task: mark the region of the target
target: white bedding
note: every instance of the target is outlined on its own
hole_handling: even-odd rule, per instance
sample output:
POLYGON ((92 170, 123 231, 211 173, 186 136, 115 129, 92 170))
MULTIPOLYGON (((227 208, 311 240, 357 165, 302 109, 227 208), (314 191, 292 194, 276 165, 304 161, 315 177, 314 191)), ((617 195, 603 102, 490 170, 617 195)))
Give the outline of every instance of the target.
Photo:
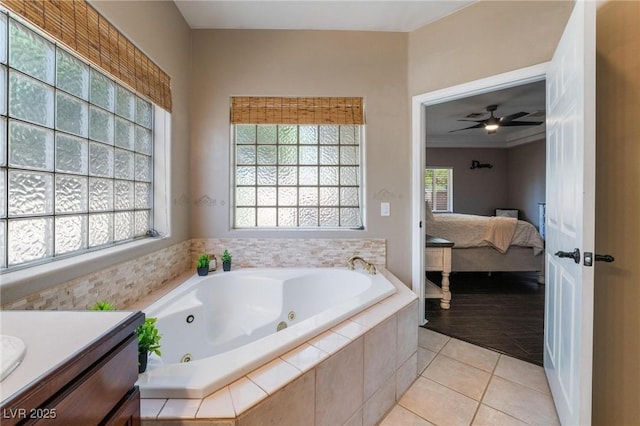
MULTIPOLYGON (((491 223, 491 217, 484 216, 450 213, 440 213, 434 214, 432 219, 428 219, 426 230, 429 235, 443 238, 455 243, 454 248, 461 248, 494 246, 485 239, 491 223)), ((534 226, 529 222, 518 220, 511 242, 511 246, 532 247, 534 255, 542 253, 544 249, 544 243, 540 235, 534 226)))

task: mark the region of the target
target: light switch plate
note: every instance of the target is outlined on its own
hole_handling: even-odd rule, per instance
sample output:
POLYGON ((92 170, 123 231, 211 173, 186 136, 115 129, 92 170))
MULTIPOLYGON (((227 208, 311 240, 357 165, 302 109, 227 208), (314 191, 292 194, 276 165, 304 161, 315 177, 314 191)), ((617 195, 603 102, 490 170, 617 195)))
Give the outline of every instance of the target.
POLYGON ((381 206, 381 216, 390 216, 390 203, 387 202, 383 202, 379 205, 381 206))

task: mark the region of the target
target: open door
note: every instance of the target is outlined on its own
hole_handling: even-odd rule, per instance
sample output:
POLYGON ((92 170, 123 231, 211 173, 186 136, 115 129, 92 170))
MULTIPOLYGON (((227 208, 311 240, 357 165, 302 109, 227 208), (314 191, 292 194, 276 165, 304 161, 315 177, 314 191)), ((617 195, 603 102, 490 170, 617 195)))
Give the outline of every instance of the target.
POLYGON ((562 425, 591 425, 594 272, 589 254, 594 252, 595 197, 595 2, 578 0, 547 71, 547 205, 546 276, 544 366, 562 425))

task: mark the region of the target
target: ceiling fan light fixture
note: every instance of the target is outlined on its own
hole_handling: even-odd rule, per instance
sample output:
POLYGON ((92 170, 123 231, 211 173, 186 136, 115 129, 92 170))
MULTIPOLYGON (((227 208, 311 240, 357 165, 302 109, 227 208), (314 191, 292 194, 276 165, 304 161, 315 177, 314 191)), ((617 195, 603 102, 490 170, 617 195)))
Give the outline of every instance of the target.
POLYGON ((499 124, 499 120, 498 120, 492 115, 490 119, 486 122, 485 126, 485 130, 490 133, 495 133, 500 126, 499 124))

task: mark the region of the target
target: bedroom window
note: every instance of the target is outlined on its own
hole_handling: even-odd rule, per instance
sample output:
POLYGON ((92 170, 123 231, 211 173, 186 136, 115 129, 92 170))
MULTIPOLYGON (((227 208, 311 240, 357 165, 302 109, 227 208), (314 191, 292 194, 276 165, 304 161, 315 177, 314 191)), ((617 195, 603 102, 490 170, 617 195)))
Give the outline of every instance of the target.
POLYGON ((453 212, 453 168, 444 168, 427 168, 425 171, 425 200, 431 207, 433 212, 453 212))
POLYGON ((343 98, 232 98, 232 118, 235 153, 234 162, 235 199, 233 205, 233 228, 264 228, 363 229, 362 207, 362 171, 363 127, 354 104, 361 110, 361 99, 343 98))

